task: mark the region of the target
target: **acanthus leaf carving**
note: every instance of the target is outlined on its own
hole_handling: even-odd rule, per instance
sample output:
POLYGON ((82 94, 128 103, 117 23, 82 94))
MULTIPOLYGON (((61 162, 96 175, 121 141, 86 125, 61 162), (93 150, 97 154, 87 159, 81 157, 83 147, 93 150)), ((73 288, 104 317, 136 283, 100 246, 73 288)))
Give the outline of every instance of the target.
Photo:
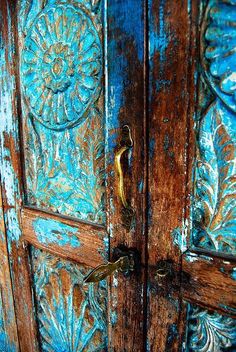
POLYGON ((42 350, 46 352, 54 352, 69 351, 73 352, 84 351, 107 351, 107 346, 106 294, 106 284, 103 282, 97 285, 91 285, 83 286, 83 279, 86 269, 81 266, 70 263, 34 248, 32 248, 32 264, 34 276, 34 285, 37 309, 37 313, 42 350))
MULTIPOLYGON (((236 86, 235 81, 236 74, 235 57, 236 47, 235 38, 236 5, 235 1, 229 0, 223 1, 209 0, 203 17, 201 39, 201 61, 203 70, 201 76, 214 92, 215 99, 204 113, 200 112, 201 116, 197 126, 197 137, 198 141, 197 158, 195 170, 194 205, 192 209, 193 227, 192 237, 194 245, 221 252, 236 253, 236 240, 235 236, 236 228, 236 114, 236 86)), ((207 93, 203 91, 199 87, 199 96, 207 93)))
POLYGON ((187 342, 187 352, 195 352, 199 351, 204 352, 213 352, 234 351, 234 348, 236 348, 236 320, 227 316, 223 316, 216 312, 210 312, 201 308, 194 306, 189 305, 188 319, 187 342))

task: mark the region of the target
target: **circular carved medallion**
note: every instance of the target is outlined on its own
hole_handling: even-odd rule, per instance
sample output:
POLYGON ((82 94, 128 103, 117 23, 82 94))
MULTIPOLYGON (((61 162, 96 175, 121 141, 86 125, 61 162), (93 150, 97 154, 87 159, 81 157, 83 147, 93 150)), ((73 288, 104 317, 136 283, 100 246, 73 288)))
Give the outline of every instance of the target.
POLYGON ((211 86, 214 90, 219 98, 233 111, 236 112, 236 30, 236 0, 226 0, 222 1, 216 0, 210 0, 206 9, 202 26, 202 36, 201 40, 202 44, 201 53, 201 58, 205 74, 211 86))
POLYGON ((83 121, 85 117, 85 113, 89 106, 98 98, 101 76, 101 62, 102 54, 101 43, 96 29, 90 17, 82 10, 71 5, 59 4, 57 4, 47 7, 40 13, 27 33, 22 54, 21 71, 21 78, 25 97, 30 110, 34 117, 44 125, 49 128, 58 130, 72 126, 83 121))

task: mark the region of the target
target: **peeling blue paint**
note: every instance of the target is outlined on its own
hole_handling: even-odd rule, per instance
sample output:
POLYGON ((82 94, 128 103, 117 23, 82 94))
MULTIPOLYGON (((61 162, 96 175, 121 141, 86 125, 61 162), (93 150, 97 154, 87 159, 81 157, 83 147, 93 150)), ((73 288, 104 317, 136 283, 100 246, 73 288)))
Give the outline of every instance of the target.
POLYGON ((40 242, 46 245, 55 243, 60 246, 64 246, 69 245, 74 248, 78 248, 81 244, 78 238, 78 229, 54 220, 50 219, 37 218, 33 222, 33 227, 35 231, 37 237, 40 242))
POLYGON ((236 268, 234 268, 231 274, 232 279, 236 281, 236 268))
POLYGON ((7 229, 8 237, 9 240, 12 241, 18 242, 20 238, 21 234, 20 226, 17 215, 16 214, 15 209, 11 208, 12 209, 7 210, 6 215, 5 215, 7 219, 8 225, 7 229))
MULTIPOLYGON (((159 5, 159 27, 157 30, 155 23, 153 23, 154 16, 151 16, 151 21, 150 25, 151 29, 150 31, 149 48, 149 54, 151 59, 153 58, 156 52, 159 52, 159 59, 162 63, 165 59, 165 52, 168 46, 169 42, 169 36, 168 29, 165 22, 164 10, 165 6, 165 0, 160 0, 159 5)), ((150 12, 152 9, 152 0, 149 0, 149 4, 150 12)))
POLYGON ((17 346, 13 343, 10 340, 5 329, 5 318, 2 303, 1 291, 0 293, 0 351, 3 352, 17 352, 18 350, 17 346))
POLYGON ((173 241, 174 245, 179 249, 181 253, 184 253, 187 249, 187 235, 185 229, 176 228, 171 234, 173 241))
POLYGON ((154 138, 151 138, 149 141, 149 153, 151 160, 154 156, 155 148, 155 144, 156 142, 154 138))

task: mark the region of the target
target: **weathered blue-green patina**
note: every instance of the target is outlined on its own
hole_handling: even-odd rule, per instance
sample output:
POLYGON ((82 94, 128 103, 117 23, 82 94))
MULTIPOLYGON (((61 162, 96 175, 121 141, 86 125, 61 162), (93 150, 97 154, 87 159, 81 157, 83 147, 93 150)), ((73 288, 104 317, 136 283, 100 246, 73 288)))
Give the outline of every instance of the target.
POLYGON ((96 3, 96 12, 90 0, 76 1, 72 3, 54 0, 46 3, 33 2, 29 7, 27 1, 20 1, 19 6, 19 36, 22 43, 20 53, 20 68, 23 111, 23 123, 25 158, 26 191, 28 204, 97 223, 105 223, 104 202, 104 93, 102 81, 103 53, 102 4, 96 3))
POLYGON ((194 180, 195 184, 194 197, 194 205, 192 211, 193 222, 192 241, 195 246, 220 252, 226 252, 230 254, 236 254, 236 188, 235 184, 236 164, 236 79, 235 54, 236 42, 235 38, 236 6, 235 1, 222 1, 210 0, 207 5, 203 16, 203 20, 201 40, 202 44, 201 59, 202 67, 199 78, 200 84, 199 90, 200 100, 200 107, 197 122, 197 132, 198 146, 194 180), (205 93, 211 90, 213 94, 205 93))

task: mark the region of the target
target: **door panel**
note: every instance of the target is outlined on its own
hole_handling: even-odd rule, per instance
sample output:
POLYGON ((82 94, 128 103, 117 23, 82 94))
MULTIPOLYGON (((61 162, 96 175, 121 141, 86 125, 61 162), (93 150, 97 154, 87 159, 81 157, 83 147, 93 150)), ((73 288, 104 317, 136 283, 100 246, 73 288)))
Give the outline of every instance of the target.
MULTIPOLYGON (((231 51, 234 47, 235 4, 229 1, 224 2, 218 1, 209 1, 202 14, 201 37, 200 36, 201 48, 200 56, 202 67, 199 76, 198 92, 199 90, 198 109, 195 117, 197 129, 197 152, 195 164, 193 218, 192 242, 194 246, 206 249, 229 254, 235 254, 236 248, 235 234, 236 230, 236 204, 235 200, 236 194, 235 183, 236 149, 236 130, 235 115, 236 109, 233 84, 233 77, 235 73, 234 60, 234 55, 231 51), (225 46, 225 39, 228 45, 225 46)), ((206 5, 203 1, 202 6, 206 5)))
POLYGON ((10 35, 4 44, 12 50, 12 61, 7 63, 5 70, 14 82, 7 92, 14 99, 15 111, 9 111, 2 127, 1 148, 6 154, 2 164, 5 210, 5 220, 8 231, 8 244, 15 300, 20 349, 24 351, 53 351, 61 347, 77 351, 106 351, 110 346, 114 351, 138 349, 143 348, 144 324, 144 273, 140 272, 129 277, 115 274, 113 279, 97 284, 83 285, 83 278, 91 269, 107 261, 116 246, 132 247, 138 249, 144 265, 145 231, 145 179, 144 94, 144 5, 141 0, 134 6, 126 5, 126 1, 114 1, 108 6, 105 1, 20 1, 12 2, 5 0, 4 16, 14 23, 8 27, 10 35), (115 169, 115 160, 121 147, 127 142, 127 129, 134 143, 128 152, 124 153, 120 165, 127 204, 123 204, 119 190, 121 179, 115 169), (6 163, 11 165, 11 174, 6 171, 6 163), (11 136, 14 142, 8 142, 11 136))
MULTIPOLYGON (((107 193, 108 219, 110 238, 110 247, 114 248, 120 244, 139 250, 140 260, 145 265, 146 227, 146 156, 147 152, 146 143, 146 103, 145 82, 146 78, 145 69, 146 54, 144 44, 146 33, 146 24, 145 20, 146 12, 144 0, 129 1, 125 0, 115 0, 107 2, 107 17, 108 21, 107 36, 107 91, 108 109, 107 114, 108 142, 109 154, 107 158, 107 193), (125 139, 124 131, 119 126, 129 125, 134 145, 123 159, 122 167, 124 175, 124 185, 126 197, 129 205, 132 209, 122 206, 118 193, 119 184, 114 169, 114 157, 120 149, 125 139)), ((112 284, 110 294, 111 331, 112 337, 110 346, 111 350, 116 352, 125 351, 142 351, 144 342, 145 332, 145 266, 142 266, 139 270, 128 278, 116 274, 111 278, 112 284)))
POLYGON ((104 204, 104 171, 105 166, 104 149, 104 91, 102 82, 103 72, 103 50, 102 46, 103 28, 102 8, 98 6, 93 8, 90 1, 79 1, 74 4, 53 1, 43 2, 32 2, 32 6, 26 6, 25 1, 20 1, 18 12, 18 27, 20 59, 20 73, 24 142, 26 203, 37 207, 97 223, 104 223, 105 219, 104 204))
POLYGON ((193 108, 193 80, 191 76, 193 65, 189 58, 189 54, 191 47, 192 34, 194 39, 194 33, 189 21, 188 6, 188 1, 177 2, 176 1, 149 1, 149 45, 150 49, 149 74, 149 160, 148 173, 149 195, 148 264, 148 328, 147 351, 176 351, 181 340, 181 336, 179 333, 179 315, 181 310, 180 293, 180 281, 181 253, 176 246, 174 240, 175 236, 180 237, 184 248, 185 225, 185 214, 188 201, 186 186, 186 175, 188 171, 188 140, 190 135, 188 126, 190 113, 193 108), (171 268, 172 273, 167 277, 158 274, 165 260, 171 268))
POLYGON ((37 248, 31 247, 30 253, 34 287, 35 299, 40 336, 40 344, 43 351, 102 351, 106 350, 107 344, 107 317, 106 313, 107 301, 107 288, 106 281, 95 285, 83 286, 83 278, 89 270, 89 267, 63 260, 37 248))
POLYGON ((233 1, 222 1, 182 2, 178 4, 171 2, 151 1, 149 6, 150 36, 150 69, 149 166, 150 213, 149 218, 149 274, 148 279, 149 315, 147 350, 154 351, 233 351, 235 347, 235 336, 236 330, 235 319, 236 295, 235 274, 235 179, 235 125, 233 76, 234 44, 234 25, 236 14, 236 9, 233 1))
POLYGON ((190 351, 234 351, 236 342, 235 299, 236 295, 235 274, 236 267, 235 258, 235 193, 236 127, 233 81, 234 71, 234 25, 236 14, 236 8, 234 3, 230 1, 202 1, 199 7, 198 26, 198 42, 199 54, 196 58, 197 65, 195 74, 196 108, 193 118, 195 138, 195 150, 193 166, 192 199, 188 243, 189 250, 182 256, 182 297, 187 300, 187 316, 183 320, 186 325, 186 338, 183 350, 190 351))
POLYGON ((2 0, 0 11, 3 22, 1 26, 1 118, 0 130, 3 231, 4 275, 0 276, 0 286, 8 286, 9 298, 1 293, 3 308, 0 304, 0 331, 9 334, 2 343, 18 351, 130 351, 232 351, 236 348, 235 301, 236 294, 235 277, 235 110, 234 34, 236 10, 233 0, 186 1, 136 0, 75 0, 19 1, 2 0), (114 258, 116 247, 135 250, 137 268, 133 273, 114 273, 110 279, 85 285, 82 280, 90 270, 114 258), (10 303, 13 321, 6 321, 5 312, 10 303))

